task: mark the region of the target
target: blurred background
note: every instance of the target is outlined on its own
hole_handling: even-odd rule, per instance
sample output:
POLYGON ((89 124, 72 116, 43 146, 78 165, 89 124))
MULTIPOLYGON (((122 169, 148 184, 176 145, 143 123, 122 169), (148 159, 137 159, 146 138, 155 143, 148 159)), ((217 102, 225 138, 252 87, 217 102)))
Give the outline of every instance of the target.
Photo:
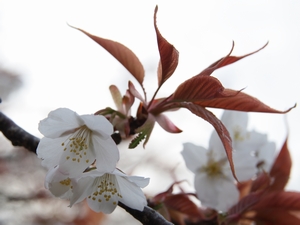
MULTIPOLYGON (((90 114, 108 106, 115 108, 108 88, 113 83, 125 94, 129 79, 139 88, 134 78, 112 56, 82 33, 69 27, 66 23, 85 30, 92 34, 117 41, 127 46, 137 55, 144 66, 146 73, 144 84, 148 97, 151 98, 157 86, 156 74, 159 57, 153 23, 154 8, 158 4, 157 24, 161 33, 180 53, 179 64, 174 74, 161 88, 158 97, 169 96, 181 82, 197 74, 211 64, 229 53, 233 39, 235 43, 234 55, 240 56, 258 49, 269 41, 268 46, 260 52, 213 73, 222 82, 225 87, 238 90, 245 88, 244 92, 256 97, 268 105, 279 110, 286 110, 300 100, 299 77, 300 67, 300 1, 172 1, 88 1, 64 0, 40 1, 0 0, 0 96, 2 100, 0 110, 21 127, 36 136, 42 137, 38 130, 38 124, 50 111, 60 107, 67 107, 81 114, 90 114)), ((0 153, 0 224, 55 224, 117 224, 126 221, 130 224, 139 224, 120 209, 108 216, 93 213, 83 204, 68 209, 68 202, 52 198, 43 187, 45 172, 36 156, 21 148, 13 148, 1 134, 0 153)), ((188 179, 190 185, 185 185, 192 190, 192 174, 186 169, 180 153, 183 143, 188 141, 207 147, 212 128, 208 123, 184 110, 166 114, 183 132, 179 134, 168 134, 156 125, 146 148, 127 149, 128 143, 124 142, 120 145, 121 157, 118 167, 129 174, 152 178, 149 186, 144 189, 146 195, 152 196, 167 189, 176 180, 188 179)), ((259 113, 250 113, 249 128, 268 134, 269 139, 276 142, 278 151, 287 136, 289 137, 289 147, 294 162, 290 181, 286 189, 300 191, 300 169, 299 158, 300 114, 298 106, 286 115, 274 115, 259 113)), ((219 117, 223 110, 211 109, 219 117)))

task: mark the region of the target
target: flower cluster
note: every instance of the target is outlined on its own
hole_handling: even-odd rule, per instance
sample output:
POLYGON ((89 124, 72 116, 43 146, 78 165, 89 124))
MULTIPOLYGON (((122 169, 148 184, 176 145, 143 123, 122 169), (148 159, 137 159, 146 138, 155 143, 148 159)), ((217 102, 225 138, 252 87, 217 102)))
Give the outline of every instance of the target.
MULTIPOLYGON (((229 208, 238 202, 239 198, 239 192, 228 161, 222 144, 216 132, 217 131, 213 131, 209 143, 208 149, 189 143, 185 143, 182 155, 189 170, 196 174, 194 183, 198 198, 204 206, 218 210, 218 211, 227 212, 229 208)), ((275 150, 275 144, 267 140, 267 135, 261 134, 255 131, 247 131, 248 117, 246 113, 233 111, 225 111, 221 120, 228 130, 232 138, 233 152, 233 161, 236 172, 237 179, 240 181, 246 181, 254 177, 260 170, 269 170, 273 162, 275 150)))
POLYGON ((39 129, 44 136, 41 140, 37 149, 37 153, 39 158, 43 159, 42 165, 49 169, 46 177, 45 186, 54 196, 70 200, 70 206, 87 199, 88 204, 94 211, 98 212, 111 213, 116 207, 119 201, 132 208, 142 211, 147 202, 145 197, 141 189, 149 184, 149 179, 133 176, 128 176, 115 167, 119 159, 119 151, 114 141, 111 137, 113 130, 113 126, 104 116, 98 115, 83 115, 79 116, 77 113, 66 108, 59 108, 49 113, 48 117, 40 122, 39 129))

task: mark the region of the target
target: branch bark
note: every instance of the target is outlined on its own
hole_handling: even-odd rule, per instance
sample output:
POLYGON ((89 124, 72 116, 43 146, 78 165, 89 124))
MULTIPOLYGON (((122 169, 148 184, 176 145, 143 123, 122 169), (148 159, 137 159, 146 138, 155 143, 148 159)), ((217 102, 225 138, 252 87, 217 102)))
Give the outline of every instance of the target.
POLYGON ((10 140, 13 146, 20 146, 24 147, 30 151, 36 154, 36 150, 39 142, 39 138, 36 137, 24 130, 16 124, 9 118, 1 112, 0 113, 0 130, 7 139, 10 140))
MULTIPOLYGON (((0 130, 8 140, 10 140, 13 146, 21 146, 36 154, 36 150, 40 140, 36 137, 23 129, 16 124, 9 118, 0 111, 0 130)), ((173 225, 157 212, 150 207, 146 206, 143 211, 134 210, 123 204, 119 202, 119 206, 126 210, 130 214, 136 219, 140 221, 144 225, 173 225)), ((118 138, 113 136, 112 138, 117 142, 118 138)))
POLYGON ((117 204, 124 209, 136 219, 140 221, 143 225, 154 225, 152 224, 159 225, 172 225, 174 224, 168 221, 160 214, 151 208, 147 206, 145 207, 143 211, 139 211, 134 209, 132 209, 120 202, 117 204))

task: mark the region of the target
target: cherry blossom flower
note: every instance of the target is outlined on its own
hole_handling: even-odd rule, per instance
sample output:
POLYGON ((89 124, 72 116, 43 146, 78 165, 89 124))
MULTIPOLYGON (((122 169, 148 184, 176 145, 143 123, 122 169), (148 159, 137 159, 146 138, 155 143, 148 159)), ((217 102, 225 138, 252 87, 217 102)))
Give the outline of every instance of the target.
POLYGON ((66 108, 59 108, 49 113, 48 117, 39 123, 39 130, 45 137, 42 138, 37 149, 38 158, 43 158, 42 165, 50 169, 59 165, 59 169, 61 173, 71 178, 76 176, 81 173, 96 160, 97 169, 106 172, 110 172, 114 170, 119 159, 119 151, 111 136, 113 132, 113 127, 105 117, 98 115, 83 115, 79 116, 76 112, 66 108))
POLYGON ((104 173, 97 170, 93 170, 89 172, 84 173, 82 177, 72 183, 73 195, 70 201, 70 206, 86 199, 88 204, 93 211, 98 212, 102 212, 108 214, 113 212, 117 205, 119 201, 131 208, 137 210, 142 211, 147 204, 145 196, 141 189, 148 185, 150 179, 136 176, 128 176, 117 169, 110 173, 104 173))
MULTIPOLYGON (((208 150, 200 146, 197 146, 191 143, 184 143, 184 150, 181 152, 188 169, 195 173, 195 178, 194 183, 197 195, 202 204, 207 207, 215 209, 219 211, 225 212, 239 200, 239 193, 235 184, 235 180, 233 176, 224 150, 210 146, 208 150)), ((256 158, 243 151, 234 152, 233 156, 233 160, 236 171, 237 178, 241 181, 245 181, 250 179, 255 175, 257 162, 256 158)))
MULTIPOLYGON (((221 118, 222 123, 224 124, 231 136, 232 140, 232 146, 235 151, 247 151, 251 154, 257 157, 259 168, 265 171, 269 172, 275 158, 275 152, 276 148, 275 143, 268 140, 267 134, 258 133, 254 130, 250 131, 247 130, 248 120, 248 113, 242 112, 237 111, 225 110, 221 118)), ((214 130, 210 140, 210 145, 213 145, 217 148, 224 149, 222 142, 217 138, 218 134, 214 130)))
MULTIPOLYGON (((224 147, 215 129, 211 136, 208 149, 188 143, 184 144, 184 149, 182 153, 187 166, 191 171, 195 173, 195 187, 198 197, 203 205, 221 211, 225 212, 238 201, 239 195, 228 161, 226 157, 224 147)), ((248 115, 244 112, 225 110, 221 120, 226 127, 232 139, 233 153, 233 160, 237 177, 239 181, 245 181, 252 178, 257 172, 257 165, 265 171, 269 171, 273 162, 275 150, 275 143, 269 142, 266 134, 262 134, 255 131, 247 131, 248 119, 248 115)))
POLYGON ((54 196, 59 197, 63 199, 68 199, 68 200, 72 197, 73 193, 72 188, 72 180, 66 175, 65 175, 60 171, 59 166, 56 166, 56 167, 49 170, 46 176, 45 181, 45 186, 54 196))

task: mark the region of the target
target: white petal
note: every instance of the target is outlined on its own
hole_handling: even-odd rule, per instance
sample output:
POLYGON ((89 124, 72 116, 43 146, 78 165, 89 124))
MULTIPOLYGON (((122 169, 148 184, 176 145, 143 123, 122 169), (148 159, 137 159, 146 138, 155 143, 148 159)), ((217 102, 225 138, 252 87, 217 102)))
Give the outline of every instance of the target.
POLYGON ((144 188, 149 184, 150 180, 150 178, 146 178, 137 176, 130 176, 126 178, 131 182, 135 183, 138 186, 142 188, 144 188))
POLYGON ((122 196, 123 197, 118 200, 130 208, 135 209, 141 211, 142 211, 147 204, 146 198, 143 192, 139 186, 135 183, 128 180, 126 177, 122 176, 116 176, 117 181, 120 189, 120 192, 122 196))
POLYGON ((52 139, 44 137, 44 138, 41 139, 38 146, 37 151, 38 158, 44 159, 43 160, 41 164, 49 169, 54 167, 59 164, 58 163, 60 159, 60 157, 62 153, 61 144, 65 139, 64 137, 62 138, 52 139))
POLYGON ((61 169, 66 173, 68 173, 71 178, 75 177, 79 175, 89 166, 93 163, 96 157, 94 151, 94 144, 92 140, 93 138, 92 131, 85 127, 81 128, 67 138, 61 147, 61 157, 59 163, 61 169))
MULTIPOLYGON (((225 110, 222 116, 221 120, 223 124, 224 124, 229 133, 232 140, 232 145, 234 149, 235 144, 238 139, 244 139, 247 135, 247 129, 248 117, 247 113, 243 112, 227 110, 225 110)), ((218 156, 216 156, 220 158, 215 158, 215 160, 219 160, 223 157, 223 153, 225 153, 225 150, 223 144, 220 139, 216 131, 214 130, 209 141, 209 150, 213 150, 216 153, 220 152, 222 154, 218 156)))
MULTIPOLYGON (((90 194, 87 199, 87 201, 91 209, 97 212, 102 212, 108 214, 112 212, 113 212, 117 205, 119 198, 120 192, 118 183, 115 175, 107 173, 103 175, 94 179, 92 192, 90 194)), ((100 172, 96 171, 100 174, 102 173, 100 172)))
POLYGON ((220 138, 215 130, 212 133, 212 134, 209 141, 209 146, 208 151, 210 151, 212 155, 211 155, 215 161, 219 161, 226 157, 227 157, 226 154, 225 149, 222 142, 221 142, 220 138))
POLYGON ((274 142, 268 142, 266 143, 258 149, 257 154, 258 161, 263 161, 263 163, 262 168, 267 172, 269 172, 274 162, 275 156, 276 146, 274 142))
POLYGON ((115 209, 118 201, 116 196, 113 196, 111 200, 112 201, 103 201, 101 202, 95 201, 90 198, 87 199, 88 204, 93 211, 98 212, 102 212, 106 214, 108 214, 112 213, 115 209), (115 204, 113 203, 114 201, 115 203, 115 204))
POLYGON ((59 171, 59 167, 55 167, 57 168, 50 169, 47 174, 45 180, 45 186, 54 196, 62 198, 66 198, 68 199, 70 198, 72 194, 71 185, 71 181, 67 176, 63 174, 59 171))
POLYGON ((59 162, 59 165, 61 169, 64 173, 68 174, 70 178, 73 178, 78 176, 82 174, 86 169, 88 167, 94 162, 95 158, 94 152, 89 149, 83 153, 87 153, 86 154, 80 153, 78 156, 76 153, 68 151, 64 151, 59 162))
POLYGON ((260 148, 260 146, 267 142, 267 136, 266 134, 262 134, 255 131, 251 131, 246 133, 245 136, 240 139, 236 140, 233 141, 233 148, 238 151, 241 150, 251 151, 253 152, 260 148))
POLYGON ((83 121, 82 121, 77 113, 69 109, 65 108, 60 108, 50 112, 47 118, 39 122, 39 131, 45 136, 51 138, 56 138, 68 133, 79 127, 83 125, 83 121))
POLYGON ((248 121, 248 114, 247 112, 243 112, 231 110, 224 110, 224 112, 221 118, 222 123, 225 125, 228 130, 233 130, 238 127, 239 127, 240 130, 243 131, 247 129, 248 121))
POLYGON ((195 178, 195 188, 199 199, 203 205, 220 211, 225 212, 238 201, 239 193, 235 185, 232 181, 225 179, 221 177, 209 178, 207 176, 198 174, 195 178))
POLYGON ((148 178, 146 178, 138 176, 129 176, 123 173, 117 169, 113 171, 112 174, 115 174, 113 175, 124 177, 131 182, 135 183, 138 186, 142 188, 146 187, 149 183, 150 179, 148 178))
POLYGON ((93 188, 95 189, 96 187, 93 187, 93 186, 94 182, 94 178, 92 177, 87 177, 89 176, 78 179, 76 182, 74 179, 73 184, 73 195, 71 199, 70 200, 70 206, 71 206, 82 201, 90 195, 92 194, 93 190, 93 188))
POLYGON ((119 160, 119 151, 116 144, 115 143, 111 138, 104 140, 102 139, 98 136, 94 135, 92 139, 93 143, 93 146, 96 157, 96 164, 97 170, 107 172, 112 172, 116 167, 116 165, 119 160))
POLYGON ((87 127, 91 130, 99 135, 103 136, 103 138, 109 138, 112 133, 113 133, 113 127, 112 125, 104 116, 100 115, 82 115, 81 118, 84 122, 87 127))
POLYGON ((220 200, 218 205, 216 208, 221 211, 223 212, 227 212, 230 208, 238 202, 239 198, 239 192, 237 188, 234 183, 226 179, 222 179, 218 186, 219 194, 220 192, 219 197, 220 200))
MULTIPOLYGON (((258 162, 257 158, 253 156, 250 155, 249 152, 245 151, 235 151, 233 155, 233 161, 235 168, 236 175, 239 181, 246 181, 252 178, 253 178, 257 171, 257 167, 256 166, 258 162)), ((224 166, 223 170, 223 174, 229 178, 233 180, 234 179, 230 168, 229 163, 228 163, 224 166)))
POLYGON ((217 206, 218 202, 218 197, 215 189, 216 189, 215 179, 209 179, 205 173, 197 173, 195 176, 194 187, 195 185, 196 192, 199 199, 204 206, 215 208, 217 206))
POLYGON ((188 169, 195 173, 200 167, 206 164, 207 160, 207 150, 204 148, 200 146, 197 146, 191 143, 185 143, 183 144, 184 148, 183 151, 181 153, 185 161, 186 165, 188 169))

